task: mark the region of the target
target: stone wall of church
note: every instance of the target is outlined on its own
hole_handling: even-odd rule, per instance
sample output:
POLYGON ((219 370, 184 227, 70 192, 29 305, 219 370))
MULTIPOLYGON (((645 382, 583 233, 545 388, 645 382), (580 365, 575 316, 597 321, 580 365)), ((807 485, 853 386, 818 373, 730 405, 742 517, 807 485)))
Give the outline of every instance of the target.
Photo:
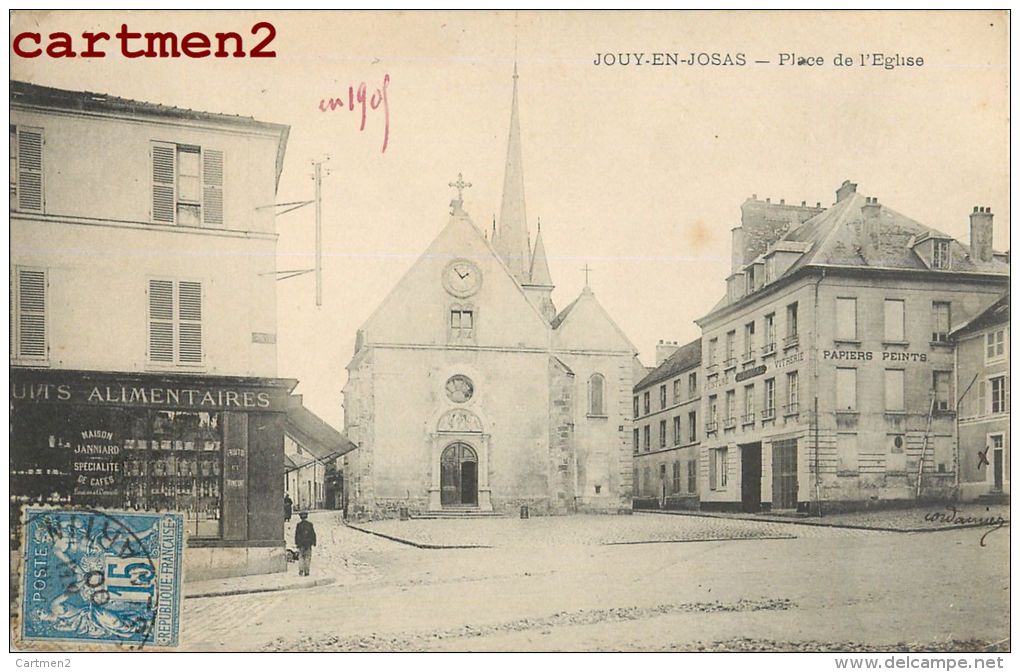
POLYGON ((591 511, 611 511, 630 507, 631 452, 630 445, 632 426, 630 415, 633 379, 632 353, 586 353, 572 352, 560 355, 574 372, 574 393, 577 401, 574 406, 574 445, 576 470, 574 499, 578 510, 591 511), (592 381, 598 375, 604 380, 602 410, 592 407, 592 381))
POLYGON ((575 375, 555 357, 549 357, 550 398, 549 427, 550 439, 549 470, 553 492, 550 493, 550 508, 553 513, 560 514, 572 513, 576 511, 575 499, 576 459, 573 449, 574 443, 575 375))
POLYGON ((359 448, 344 456, 344 470, 348 516, 358 517, 374 508, 374 490, 372 478, 372 469, 374 445, 375 408, 372 369, 373 353, 367 349, 353 360, 349 368, 348 381, 343 391, 345 434, 359 448))

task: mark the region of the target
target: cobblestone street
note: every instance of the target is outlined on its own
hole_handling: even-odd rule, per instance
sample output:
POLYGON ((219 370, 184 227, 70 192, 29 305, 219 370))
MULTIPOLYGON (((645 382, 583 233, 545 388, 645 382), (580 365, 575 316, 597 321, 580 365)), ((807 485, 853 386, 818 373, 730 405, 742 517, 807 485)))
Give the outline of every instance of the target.
POLYGON ((904 533, 700 517, 645 514, 518 519, 380 521, 365 528, 426 543, 486 545, 494 548, 422 549, 342 526, 333 513, 312 514, 319 538, 312 574, 335 577, 334 584, 301 590, 184 600, 185 650, 457 651, 462 650, 770 650, 919 649, 970 650, 1008 646, 1008 528, 989 533, 981 547, 986 528, 904 533))

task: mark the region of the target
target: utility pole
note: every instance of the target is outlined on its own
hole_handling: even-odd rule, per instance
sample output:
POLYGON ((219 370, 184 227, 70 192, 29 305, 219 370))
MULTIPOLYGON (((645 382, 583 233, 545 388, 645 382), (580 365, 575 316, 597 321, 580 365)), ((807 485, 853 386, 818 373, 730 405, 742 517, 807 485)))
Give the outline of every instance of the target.
POLYGON ((321 216, 322 203, 321 194, 321 186, 322 182, 321 171, 322 161, 318 161, 314 163, 315 173, 315 263, 316 289, 316 306, 321 308, 322 302, 322 239, 321 216))
MULTIPOLYGON (((300 276, 314 272, 316 281, 315 296, 316 307, 322 307, 322 165, 330 160, 330 156, 326 155, 324 159, 312 161, 314 171, 313 180, 315 184, 314 199, 310 200, 266 205, 257 207, 256 210, 285 208, 276 212, 277 216, 291 212, 312 203, 315 203, 315 257, 314 268, 270 272, 261 275, 275 275, 278 281, 300 276)), ((325 173, 329 175, 331 171, 327 168, 325 173)))

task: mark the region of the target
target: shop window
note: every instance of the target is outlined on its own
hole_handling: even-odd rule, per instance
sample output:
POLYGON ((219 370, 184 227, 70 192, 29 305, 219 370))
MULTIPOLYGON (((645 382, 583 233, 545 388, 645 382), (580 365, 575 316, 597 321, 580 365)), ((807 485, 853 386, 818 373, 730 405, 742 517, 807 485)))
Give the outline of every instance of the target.
POLYGON ((10 353, 13 359, 21 361, 41 362, 46 360, 48 354, 47 331, 47 273, 45 269, 20 267, 15 267, 15 277, 11 283, 11 298, 10 353))
POLYGON ((152 222, 196 227, 203 226, 221 226, 224 221, 224 156, 222 151, 188 145, 180 145, 162 142, 153 142, 151 149, 152 179, 152 222))
POLYGON ((201 365, 203 361, 203 303, 202 282, 193 281, 158 279, 150 279, 148 287, 148 359, 150 363, 158 365, 201 365))
POLYGON ((10 125, 9 168, 10 205, 12 209, 30 212, 42 212, 44 206, 43 183, 43 131, 39 128, 32 128, 10 125))
POLYGON ((57 504, 88 508, 183 513, 186 522, 186 536, 212 538, 221 537, 224 462, 222 414, 209 412, 157 411, 142 409, 98 409, 27 403, 19 404, 12 416, 12 433, 15 438, 11 443, 12 502, 27 504, 57 504))

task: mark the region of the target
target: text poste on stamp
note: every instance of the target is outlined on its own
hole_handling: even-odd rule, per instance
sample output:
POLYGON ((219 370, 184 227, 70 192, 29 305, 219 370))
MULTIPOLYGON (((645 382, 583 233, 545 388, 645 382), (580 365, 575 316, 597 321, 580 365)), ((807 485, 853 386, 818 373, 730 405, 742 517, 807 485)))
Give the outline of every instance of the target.
POLYGON ((183 519, 181 514, 30 508, 25 510, 19 623, 16 631, 19 648, 45 649, 47 643, 94 645, 119 648, 176 647, 179 643, 183 545, 183 519))

